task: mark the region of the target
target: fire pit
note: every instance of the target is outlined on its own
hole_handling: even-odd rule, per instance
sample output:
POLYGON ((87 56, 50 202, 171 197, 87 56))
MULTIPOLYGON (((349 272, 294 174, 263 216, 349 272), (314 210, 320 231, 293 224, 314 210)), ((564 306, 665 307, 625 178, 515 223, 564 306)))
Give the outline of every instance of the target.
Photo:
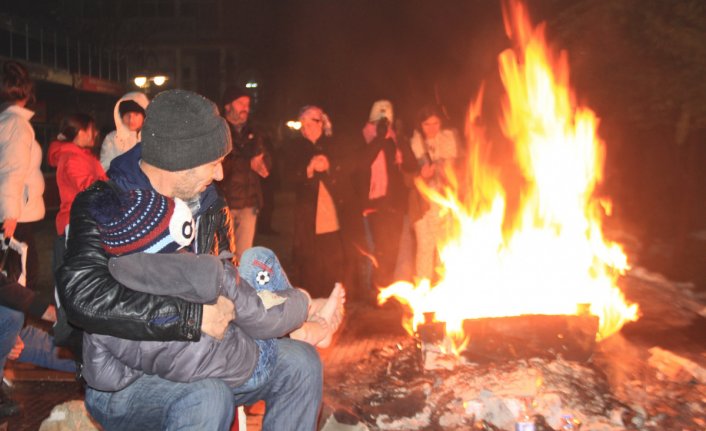
POLYGON ((534 358, 555 359, 561 358, 576 361, 587 361, 593 354, 599 321, 597 316, 585 315, 532 315, 491 318, 469 319, 463 321, 463 332, 469 337, 461 350, 456 353, 452 342, 446 335, 444 323, 431 321, 418 325, 417 332, 420 341, 422 358, 425 369, 449 368, 450 364, 456 363, 453 358, 457 354, 471 362, 482 363, 534 358))

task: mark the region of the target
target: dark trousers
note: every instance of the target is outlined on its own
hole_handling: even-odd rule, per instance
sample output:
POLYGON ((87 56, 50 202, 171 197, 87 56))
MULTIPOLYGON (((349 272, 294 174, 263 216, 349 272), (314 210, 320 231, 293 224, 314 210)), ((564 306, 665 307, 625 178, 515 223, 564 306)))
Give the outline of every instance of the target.
POLYGON ((373 253, 377 262, 377 267, 373 268, 373 287, 387 287, 395 281, 394 277, 396 264, 399 251, 399 244, 403 226, 404 216, 403 212, 387 209, 379 209, 378 211, 368 214, 367 219, 372 239, 373 253))
POLYGON ((345 261, 343 244, 340 231, 314 236, 313 245, 310 250, 294 250, 294 254, 298 254, 301 287, 307 290, 314 298, 328 296, 333 288, 336 282, 344 282, 345 272, 345 261))

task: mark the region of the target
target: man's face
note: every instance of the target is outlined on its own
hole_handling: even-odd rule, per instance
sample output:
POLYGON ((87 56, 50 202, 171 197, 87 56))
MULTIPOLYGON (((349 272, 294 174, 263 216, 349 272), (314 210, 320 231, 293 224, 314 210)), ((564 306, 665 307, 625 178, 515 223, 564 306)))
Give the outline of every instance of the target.
POLYGON ((322 111, 316 108, 311 108, 304 112, 300 117, 301 125, 301 132, 304 137, 314 143, 320 138, 323 132, 323 115, 322 111))
POLYGON ((126 112, 121 118, 124 125, 131 131, 137 131, 141 129, 144 121, 144 115, 140 113, 136 112, 126 112))
POLYGON ((177 178, 176 184, 174 190, 174 197, 177 197, 185 201, 189 201, 199 196, 214 181, 219 181, 223 179, 223 170, 222 163, 224 158, 221 158, 216 161, 204 164, 187 170, 176 172, 177 178))
POLYGON ((226 118, 231 124, 238 125, 242 124, 246 122, 248 118, 250 107, 250 96, 241 96, 225 106, 226 118))

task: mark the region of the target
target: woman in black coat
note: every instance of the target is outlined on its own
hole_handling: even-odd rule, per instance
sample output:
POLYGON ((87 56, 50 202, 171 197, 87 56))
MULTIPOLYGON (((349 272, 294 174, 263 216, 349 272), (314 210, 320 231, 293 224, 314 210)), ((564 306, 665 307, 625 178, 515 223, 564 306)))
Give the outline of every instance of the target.
POLYGON ((351 178, 352 167, 346 166, 345 148, 331 138, 331 123, 321 108, 314 106, 306 106, 300 111, 301 135, 290 143, 285 171, 295 190, 295 224, 293 246, 294 276, 296 284, 308 290, 313 297, 327 296, 337 281, 349 286, 353 281, 354 269, 352 264, 354 255, 351 233, 357 231, 354 226, 360 220, 359 211, 352 207, 354 190, 351 178))

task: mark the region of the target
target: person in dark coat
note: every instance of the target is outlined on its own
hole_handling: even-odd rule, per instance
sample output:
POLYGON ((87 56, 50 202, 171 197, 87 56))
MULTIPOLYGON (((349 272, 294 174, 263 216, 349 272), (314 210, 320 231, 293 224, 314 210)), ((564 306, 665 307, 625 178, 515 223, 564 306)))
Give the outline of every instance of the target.
POLYGON ((229 126, 233 143, 233 149, 226 156, 223 162, 224 177, 218 184, 226 198, 234 223, 236 246, 236 257, 240 257, 244 251, 252 247, 256 228, 258 213, 263 206, 263 197, 261 179, 269 176, 272 165, 270 153, 263 134, 253 126, 249 120, 250 102, 250 96, 241 87, 231 87, 225 91, 222 99, 223 115, 229 126))
POLYGON ((314 296, 327 296, 336 283, 352 284, 354 275, 352 234, 358 230, 355 225, 360 213, 354 206, 352 174, 353 168, 345 163, 352 159, 345 156, 346 148, 332 138, 331 123, 324 111, 316 106, 306 106, 300 110, 301 134, 288 145, 287 164, 283 171, 295 188, 295 224, 292 255, 295 267, 295 283, 306 289, 314 296))
POLYGON ((362 131, 365 145, 360 152, 359 161, 363 179, 362 187, 365 193, 363 211, 372 241, 373 255, 375 259, 373 274, 373 285, 378 288, 385 287, 396 281, 394 278, 405 213, 407 209, 408 190, 403 174, 407 172, 416 172, 417 166, 408 144, 398 138, 393 126, 394 117, 392 104, 387 99, 374 102, 369 118, 362 131))

